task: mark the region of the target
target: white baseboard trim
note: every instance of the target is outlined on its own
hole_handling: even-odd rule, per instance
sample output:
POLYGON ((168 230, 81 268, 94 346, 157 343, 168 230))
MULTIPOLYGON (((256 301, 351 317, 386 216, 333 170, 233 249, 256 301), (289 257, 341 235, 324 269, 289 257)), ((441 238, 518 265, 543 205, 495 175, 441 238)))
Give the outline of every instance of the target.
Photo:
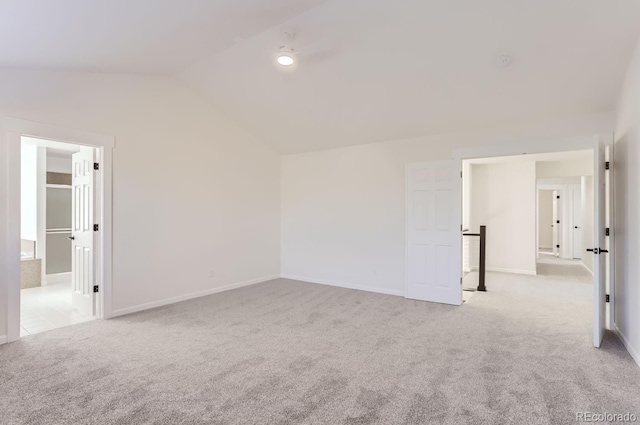
POLYGON ((4 344, 8 342, 8 338, 7 335, 0 335, 0 345, 4 344))
POLYGON ((70 282, 72 278, 72 274, 71 272, 67 272, 65 273, 50 274, 46 275, 46 276, 44 284, 50 284, 63 283, 70 282))
POLYGON ((183 295, 164 299, 116 310, 112 311, 109 318, 113 318, 158 307, 176 303, 209 295, 217 293, 231 290, 271 280, 279 278, 281 275, 272 275, 241 282, 205 290, 183 295))
POLYGON ((378 293, 389 295, 400 296, 404 297, 405 295, 404 291, 393 290, 389 289, 367 286, 357 285, 347 283, 321 279, 317 279, 308 277, 285 274, 280 275, 281 279, 282 278, 301 281, 309 283, 319 284, 363 291, 378 293))
POLYGON ((529 270, 509 269, 503 268, 487 267, 487 271, 495 272, 508 273, 517 274, 528 275, 532 275, 534 276, 538 274, 536 273, 538 272, 529 270))
POLYGON ((640 353, 635 350, 631 345, 627 338, 621 331, 616 324, 615 326, 614 324, 614 330, 619 337, 623 343, 623 344, 631 356, 639 367, 640 367, 640 353))
MULTIPOLYGON (((537 275, 537 272, 529 270, 509 269, 505 268, 487 267, 486 266, 486 271, 493 272, 508 273, 515 274, 530 275, 534 276, 537 275)), ((472 269, 474 271, 478 271, 479 269, 480 268, 474 266, 472 269)))

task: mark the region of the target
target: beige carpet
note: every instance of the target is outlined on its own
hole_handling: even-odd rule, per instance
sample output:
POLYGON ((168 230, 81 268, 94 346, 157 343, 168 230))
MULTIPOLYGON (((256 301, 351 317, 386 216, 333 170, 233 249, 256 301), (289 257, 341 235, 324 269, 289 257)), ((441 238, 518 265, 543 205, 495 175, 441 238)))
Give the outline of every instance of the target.
POLYGON ((2 424, 483 424, 573 424, 577 411, 640 413, 640 370, 614 335, 608 334, 601 349, 591 347, 590 285, 578 282, 561 283, 548 278, 489 274, 487 293, 476 293, 464 306, 456 307, 406 300, 402 298, 281 279, 106 321, 95 321, 27 337, 0 347, 0 416, 2 424))
POLYGON ((550 254, 541 253, 539 258, 537 261, 537 271, 538 275, 552 278, 556 278, 564 282, 568 280, 578 282, 582 282, 591 283, 593 278, 592 274, 583 264, 581 260, 573 259, 564 259, 558 258, 550 254))

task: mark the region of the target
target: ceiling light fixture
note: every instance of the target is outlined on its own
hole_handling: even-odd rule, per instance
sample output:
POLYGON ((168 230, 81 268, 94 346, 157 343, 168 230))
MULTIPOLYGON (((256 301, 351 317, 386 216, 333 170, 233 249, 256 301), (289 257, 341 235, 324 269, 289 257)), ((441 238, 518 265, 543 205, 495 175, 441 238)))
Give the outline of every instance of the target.
POLYGON ((276 59, 279 65, 287 67, 292 66, 295 62, 295 54, 293 49, 285 46, 282 46, 279 51, 276 59))
POLYGON ((278 64, 284 67, 290 67, 295 64, 296 59, 296 55, 294 50, 290 44, 294 37, 294 33, 291 31, 285 31, 282 35, 282 43, 279 48, 276 56, 276 60, 278 64))

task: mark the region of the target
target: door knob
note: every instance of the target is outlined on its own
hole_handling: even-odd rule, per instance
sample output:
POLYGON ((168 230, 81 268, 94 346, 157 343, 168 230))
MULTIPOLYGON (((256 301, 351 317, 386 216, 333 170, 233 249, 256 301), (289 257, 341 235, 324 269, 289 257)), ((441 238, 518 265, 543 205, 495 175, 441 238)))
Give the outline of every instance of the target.
POLYGON ((575 229, 579 229, 579 227, 578 226, 574 226, 575 229))
POLYGON ((73 240, 76 238, 73 236, 69 236, 68 238, 69 240, 73 240))

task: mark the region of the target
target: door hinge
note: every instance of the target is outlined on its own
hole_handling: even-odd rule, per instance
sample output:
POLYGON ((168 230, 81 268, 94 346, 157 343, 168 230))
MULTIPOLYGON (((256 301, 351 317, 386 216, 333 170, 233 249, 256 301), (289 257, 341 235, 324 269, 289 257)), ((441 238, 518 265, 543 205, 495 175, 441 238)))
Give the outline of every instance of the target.
POLYGON ((611 162, 607 161, 605 163, 605 170, 609 170, 610 168, 610 163, 611 162))
POLYGON ((460 178, 464 177, 463 176, 463 172, 461 170, 460 172, 460 178))
POLYGON ((608 294, 607 293, 605 299, 606 303, 609 303, 610 301, 610 295, 608 294))
POLYGON ((463 283, 463 279, 461 276, 460 281, 461 286, 463 283))
POLYGON ((95 162, 97 163, 94 163, 93 168, 94 166, 94 170, 97 170, 95 171, 99 170, 99 163, 95 162))
POLYGON ((99 226, 98 224, 94 224, 93 226, 93 230, 95 231, 99 231, 99 226))
POLYGON ((94 285, 93 287, 93 291, 94 293, 98 293, 99 291, 99 287, 98 285, 94 285))
POLYGON ((610 236, 610 228, 606 228, 605 231, 605 236, 610 236))

